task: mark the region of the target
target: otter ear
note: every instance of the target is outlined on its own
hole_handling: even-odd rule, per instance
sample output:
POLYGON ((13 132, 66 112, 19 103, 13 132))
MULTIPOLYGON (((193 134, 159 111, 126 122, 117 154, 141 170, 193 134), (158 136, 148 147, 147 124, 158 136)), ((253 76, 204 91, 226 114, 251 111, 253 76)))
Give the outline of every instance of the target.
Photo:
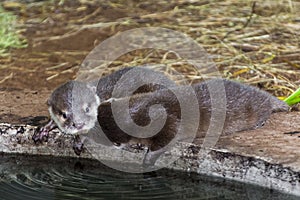
POLYGON ((51 105, 50 99, 47 99, 46 103, 48 107, 51 105))

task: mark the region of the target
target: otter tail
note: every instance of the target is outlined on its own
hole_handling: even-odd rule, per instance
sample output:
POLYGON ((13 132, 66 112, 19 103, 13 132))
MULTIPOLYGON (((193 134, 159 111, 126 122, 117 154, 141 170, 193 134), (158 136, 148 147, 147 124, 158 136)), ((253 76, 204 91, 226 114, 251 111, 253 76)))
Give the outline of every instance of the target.
POLYGON ((288 105, 283 101, 282 101, 277 98, 272 96, 272 99, 271 97, 270 102, 272 106, 272 110, 273 114, 275 112, 285 112, 289 111, 290 108, 289 105, 288 105))

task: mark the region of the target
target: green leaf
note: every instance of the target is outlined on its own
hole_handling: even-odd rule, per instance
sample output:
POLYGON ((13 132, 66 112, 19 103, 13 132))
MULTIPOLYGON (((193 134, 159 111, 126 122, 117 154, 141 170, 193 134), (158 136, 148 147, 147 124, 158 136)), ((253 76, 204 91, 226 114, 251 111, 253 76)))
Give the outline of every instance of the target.
POLYGON ((289 106, 293 105, 300 102, 300 88, 297 89, 297 90, 284 100, 289 106))

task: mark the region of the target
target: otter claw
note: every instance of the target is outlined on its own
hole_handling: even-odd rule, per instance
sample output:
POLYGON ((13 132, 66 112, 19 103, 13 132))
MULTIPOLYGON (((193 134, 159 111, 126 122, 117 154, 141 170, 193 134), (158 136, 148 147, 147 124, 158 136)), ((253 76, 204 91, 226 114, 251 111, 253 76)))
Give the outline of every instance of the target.
POLYGON ((84 147, 83 149, 84 144, 82 143, 74 143, 73 146, 74 153, 79 156, 80 156, 80 155, 83 151, 84 147))

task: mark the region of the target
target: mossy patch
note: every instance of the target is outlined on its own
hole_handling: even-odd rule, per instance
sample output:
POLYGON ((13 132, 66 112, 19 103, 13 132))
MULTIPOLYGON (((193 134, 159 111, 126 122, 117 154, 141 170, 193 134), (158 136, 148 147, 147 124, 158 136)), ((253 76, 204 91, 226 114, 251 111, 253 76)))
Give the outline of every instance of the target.
POLYGON ((26 39, 22 38, 20 34, 18 33, 17 22, 17 17, 11 13, 6 11, 0 6, 0 55, 3 56, 12 48, 23 48, 27 46, 27 44, 26 39))

